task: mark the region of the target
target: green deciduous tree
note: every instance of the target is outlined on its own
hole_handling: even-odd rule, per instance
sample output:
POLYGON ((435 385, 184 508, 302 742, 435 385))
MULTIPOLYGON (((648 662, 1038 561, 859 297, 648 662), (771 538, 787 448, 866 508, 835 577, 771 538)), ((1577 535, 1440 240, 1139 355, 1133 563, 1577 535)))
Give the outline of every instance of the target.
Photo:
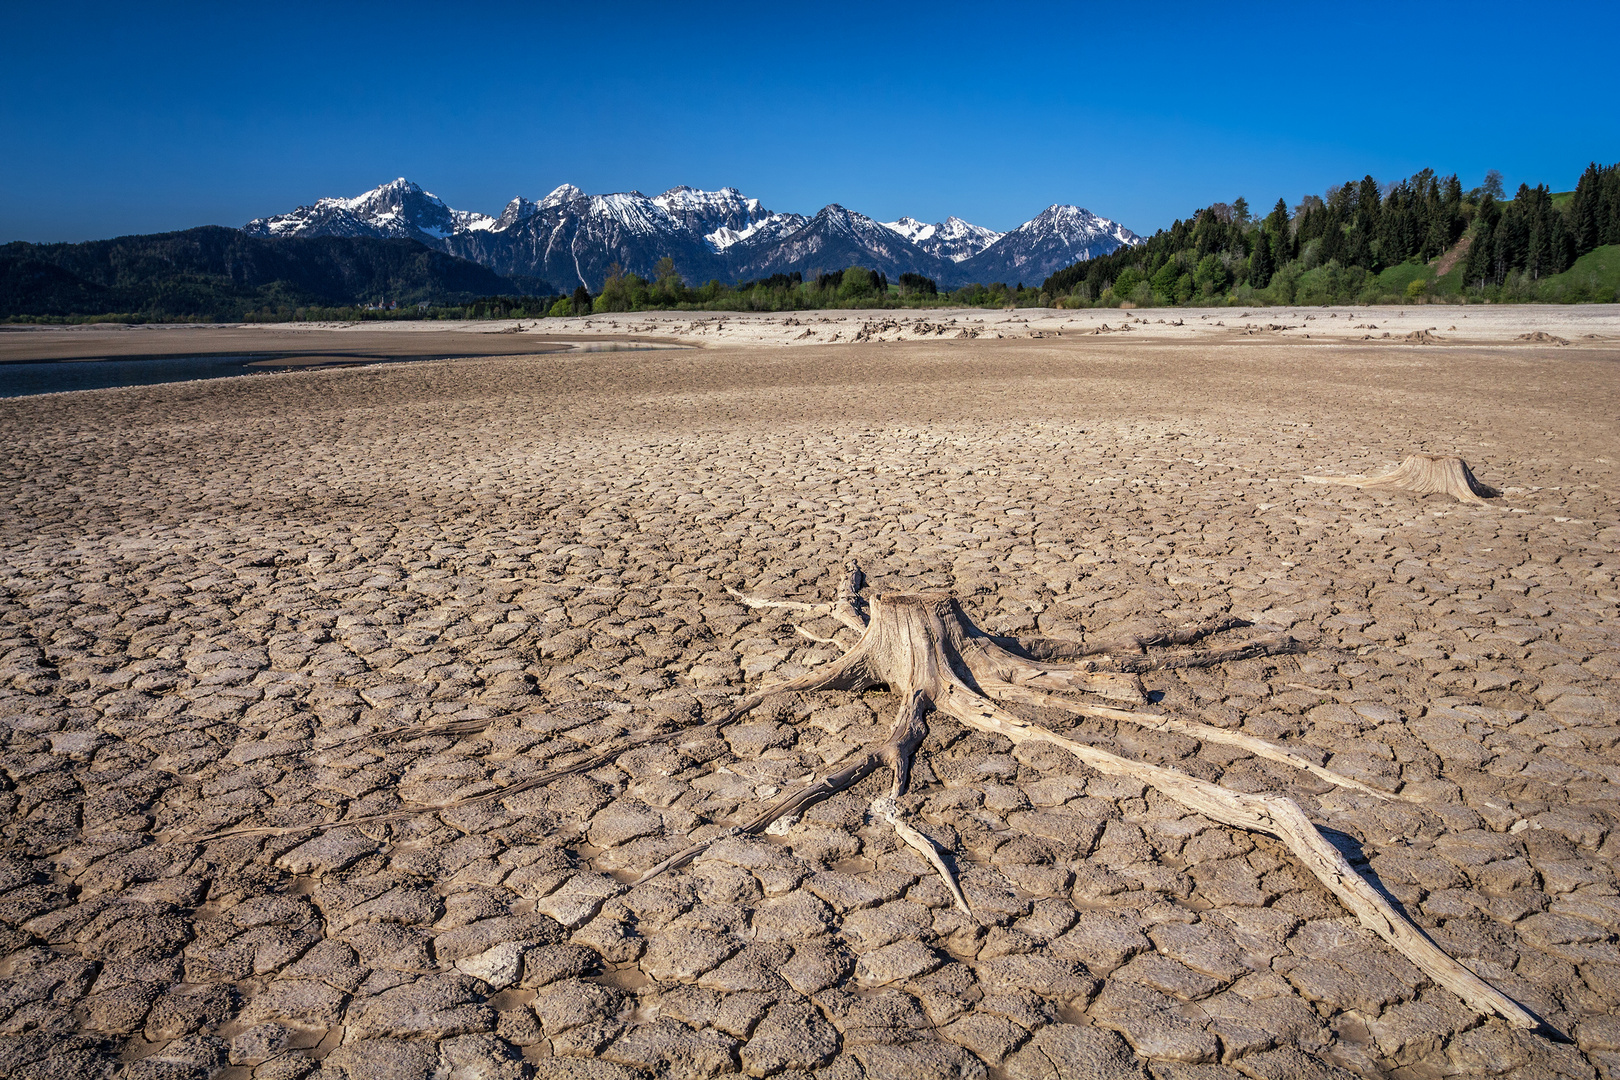
POLYGON ((1142 271, 1136 267, 1132 266, 1125 269, 1114 281, 1113 290, 1116 296, 1121 299, 1129 299, 1137 287, 1147 279, 1142 271))
POLYGON ((1199 261, 1194 273, 1194 280, 1200 292, 1208 296, 1212 296, 1223 291, 1230 278, 1225 267, 1220 259, 1213 254, 1206 256, 1199 261))
POLYGON ((1154 274, 1151 280, 1151 286, 1154 293, 1166 301, 1173 301, 1175 296, 1175 285, 1180 273, 1179 265, 1173 258, 1165 262, 1154 274))
POLYGON ((838 289, 838 296, 843 299, 854 299, 872 296, 878 291, 879 281, 877 274, 862 267, 852 266, 844 270, 838 289))

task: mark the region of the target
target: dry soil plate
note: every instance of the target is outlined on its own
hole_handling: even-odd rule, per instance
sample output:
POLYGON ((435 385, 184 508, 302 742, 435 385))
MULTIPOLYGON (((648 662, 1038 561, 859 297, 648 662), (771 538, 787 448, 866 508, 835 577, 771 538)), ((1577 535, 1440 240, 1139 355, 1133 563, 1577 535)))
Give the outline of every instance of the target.
POLYGON ((1617 398, 1612 348, 1576 345, 1431 346, 1108 336, 470 360, 265 376, 2 402, 0 756, 0 1072, 15 1075, 334 1077, 755 1075, 1280 1077, 1351 1074, 1593 1076, 1620 1063, 1616 676, 1617 398), (1161 710, 1270 740, 1401 801, 1348 791, 1234 748, 1069 713, 1013 707, 1076 740, 1244 792, 1285 792, 1443 948, 1570 1041, 1483 1019, 1364 929, 1277 841, 1218 825, 1126 778, 1097 774, 1059 750, 932 724, 900 809, 952 857, 977 920, 966 919, 932 867, 866 807, 890 785, 881 771, 762 838, 717 842, 695 863, 632 888, 639 874, 887 734, 899 703, 889 694, 824 692, 774 699, 714 737, 645 745, 589 772, 523 785, 624 739, 725 711, 740 693, 835 659, 838 621, 743 605, 726 588, 811 603, 832 598, 851 554, 880 593, 954 590, 975 623, 994 633, 1099 641, 1227 616, 1311 643, 1305 653, 1143 675, 1161 710), (1501 496, 1484 503, 1304 483, 1304 475, 1375 475, 1413 452, 1462 456, 1501 496), (388 819, 314 834, 318 822, 380 816, 388 819))

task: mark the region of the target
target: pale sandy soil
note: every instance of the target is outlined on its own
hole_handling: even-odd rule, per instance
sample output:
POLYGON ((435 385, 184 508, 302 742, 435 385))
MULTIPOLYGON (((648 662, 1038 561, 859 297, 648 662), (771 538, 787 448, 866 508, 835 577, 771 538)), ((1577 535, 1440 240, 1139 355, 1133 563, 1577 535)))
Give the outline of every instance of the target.
POLYGON ((786 313, 674 312, 635 313, 521 322, 526 331, 563 335, 632 333, 646 339, 669 337, 723 346, 771 344, 809 345, 868 341, 1048 338, 1127 333, 1165 341, 1217 341, 1243 337, 1339 343, 1399 339, 1408 334, 1430 332, 1436 344, 1504 343, 1541 330, 1572 341, 1620 343, 1620 305, 1542 306, 1481 306, 1416 305, 1408 307, 1149 309, 1142 310, 962 309, 807 312, 786 313))
POLYGON ((872 342, 1037 339, 1124 334, 1165 342, 1215 342, 1244 339, 1353 343, 1368 341, 1407 343, 1406 335, 1419 334, 1430 345, 1520 344, 1523 335, 1548 334, 1571 344, 1612 346, 1620 342, 1620 305, 1414 306, 1410 307, 1096 310, 1022 309, 1002 312, 975 308, 767 313, 642 312, 563 319, 237 325, 163 325, 0 328, 0 362, 254 352, 392 356, 478 355, 588 348, 597 338, 640 345, 678 343, 702 347, 807 346, 872 342))
POLYGON ((1587 1077, 1620 1075, 1619 698, 1620 356, 1613 309, 1413 309, 1325 319, 1440 331, 1444 346, 1335 342, 1323 319, 1242 338, 1232 311, 1106 336, 1078 332, 1122 313, 1070 313, 1062 338, 1008 317, 977 338, 771 350, 728 336, 599 317, 565 332, 724 341, 724 350, 483 357, 0 400, 0 821, 0 1075, 31 1076, 418 1078, 769 1075, 804 1077, 1587 1077), (771 837, 730 841, 690 867, 632 889, 638 873, 887 732, 891 696, 820 693, 780 700, 716 738, 694 734, 504 798, 499 791, 634 733, 711 718, 741 691, 827 662, 838 650, 799 634, 792 612, 747 610, 724 587, 809 601, 827 599, 852 555, 880 591, 952 588, 986 629, 1096 640, 1228 613, 1308 642, 1305 654, 1147 675, 1161 710, 1275 740, 1407 802, 1342 792, 1285 767, 1176 736, 1039 712, 1072 737, 1240 789, 1293 795, 1442 946, 1545 1019, 1554 1038, 1477 1016, 1366 931, 1278 844, 1190 816, 1173 802, 1053 754, 934 724, 903 808, 954 856, 979 923, 957 914, 937 876, 864 809, 887 781, 876 775, 771 837), (1375 472, 1416 451, 1459 454, 1505 495, 1484 507, 1304 483, 1302 475, 1375 472), (312 834, 309 825, 398 810, 405 818, 312 834), (1541 328, 1570 346, 1511 342, 1541 328))

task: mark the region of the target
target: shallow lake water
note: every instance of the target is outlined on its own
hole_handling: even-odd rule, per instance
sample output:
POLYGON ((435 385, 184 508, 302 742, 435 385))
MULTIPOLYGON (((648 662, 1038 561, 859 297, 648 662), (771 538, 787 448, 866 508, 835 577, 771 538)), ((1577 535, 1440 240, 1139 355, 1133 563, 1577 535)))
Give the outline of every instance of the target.
MULTIPOLYGON (((204 379, 212 379, 275 372, 452 358, 455 354, 424 356, 363 355, 350 357, 344 354, 326 358, 336 363, 311 364, 307 356, 249 354, 0 363, 0 398, 204 379)), ((571 350, 549 350, 532 355, 552 355, 560 351, 590 352, 669 351, 683 348, 679 345, 614 342, 575 344, 571 350)))
POLYGON ((269 370, 289 370, 293 365, 283 368, 246 365, 266 358, 252 355, 198 356, 164 358, 12 363, 0 364, 0 398, 30 395, 247 375, 269 370))

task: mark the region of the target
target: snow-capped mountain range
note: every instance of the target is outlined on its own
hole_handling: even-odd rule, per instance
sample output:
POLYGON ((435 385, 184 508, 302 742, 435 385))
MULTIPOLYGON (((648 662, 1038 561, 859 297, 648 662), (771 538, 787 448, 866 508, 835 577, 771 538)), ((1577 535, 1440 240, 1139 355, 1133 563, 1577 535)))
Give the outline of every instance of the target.
POLYGON ((830 271, 857 264, 880 270, 893 278, 904 272, 922 273, 947 288, 977 281, 1037 284, 1056 269, 1142 241, 1127 228, 1075 206, 1055 205, 1011 232, 1000 233, 953 216, 932 225, 907 217, 883 223, 833 203, 812 216, 773 212, 731 187, 708 191, 681 186, 652 197, 636 192, 590 195, 566 183, 539 200, 515 197, 497 217, 456 209, 402 177, 353 198, 325 198, 291 212, 248 222, 243 231, 262 238, 325 236, 404 238, 475 261, 536 288, 540 279, 562 292, 581 284, 599 289, 612 263, 650 278, 659 260, 669 256, 687 282, 747 280, 777 273, 830 271))

